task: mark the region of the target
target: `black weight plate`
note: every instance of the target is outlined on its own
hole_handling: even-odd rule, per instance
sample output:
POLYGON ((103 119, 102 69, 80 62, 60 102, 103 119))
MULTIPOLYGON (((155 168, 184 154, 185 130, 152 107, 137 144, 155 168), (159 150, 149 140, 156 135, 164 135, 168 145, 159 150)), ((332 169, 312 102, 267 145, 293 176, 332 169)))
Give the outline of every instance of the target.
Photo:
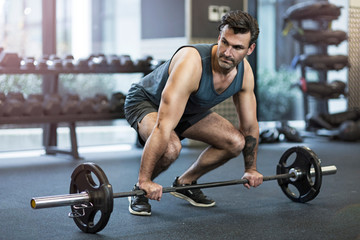
POLYGON ((96 233, 102 230, 107 224, 113 209, 113 193, 112 188, 104 172, 100 167, 93 163, 85 163, 79 165, 73 172, 71 178, 70 193, 74 193, 87 192, 90 197, 90 201, 91 205, 83 209, 85 211, 75 209, 78 206, 71 206, 72 213, 77 212, 84 214, 82 216, 74 217, 74 221, 79 228, 84 232, 89 233, 96 233))
POLYGON ((290 178, 284 179, 278 179, 278 183, 283 191, 287 197, 293 201, 298 202, 304 203, 309 201, 315 198, 319 194, 322 181, 322 173, 321 169, 320 160, 316 154, 309 148, 303 146, 299 146, 288 149, 282 156, 277 167, 277 174, 286 174, 292 169, 300 170, 303 174, 295 180, 290 178), (293 158, 292 154, 296 154, 295 160, 291 163, 288 163, 288 160, 293 158), (315 172, 313 178, 311 175, 309 170, 313 167, 315 172), (298 192, 296 194, 292 189, 296 188, 298 192))

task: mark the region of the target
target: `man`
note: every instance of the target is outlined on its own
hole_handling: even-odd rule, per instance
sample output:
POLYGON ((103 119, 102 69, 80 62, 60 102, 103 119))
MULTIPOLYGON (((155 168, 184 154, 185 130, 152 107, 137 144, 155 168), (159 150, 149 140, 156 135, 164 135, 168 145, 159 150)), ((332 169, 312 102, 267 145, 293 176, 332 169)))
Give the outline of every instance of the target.
MULTIPOLYGON (((153 181, 160 173, 164 171, 178 158, 181 148, 181 139, 186 138, 201 141, 209 145, 187 171, 175 179, 173 186, 178 186, 196 183, 201 176, 243 153, 245 166, 245 171, 243 178, 249 179, 249 184, 244 184, 247 188, 260 186, 264 177, 257 171, 256 164, 259 131, 256 113, 256 101, 254 93, 254 78, 251 67, 245 57, 253 52, 259 32, 257 21, 247 13, 240 11, 233 11, 224 16, 219 27, 220 31, 217 44, 210 45, 204 44, 180 47, 172 58, 146 76, 138 84, 133 84, 128 93, 125 104, 125 114, 128 121, 137 132, 141 141, 145 144, 141 160, 138 182, 133 189, 143 189, 147 195, 129 198, 129 212, 136 215, 151 215, 151 206, 148 199, 161 201, 162 193, 162 186, 153 181), (239 119, 239 125, 237 129, 229 121, 208 109, 232 96, 239 119)), ((215 201, 211 200, 199 190, 181 191, 171 193, 175 196, 189 201, 192 205, 200 207, 210 207, 215 205, 215 201)))

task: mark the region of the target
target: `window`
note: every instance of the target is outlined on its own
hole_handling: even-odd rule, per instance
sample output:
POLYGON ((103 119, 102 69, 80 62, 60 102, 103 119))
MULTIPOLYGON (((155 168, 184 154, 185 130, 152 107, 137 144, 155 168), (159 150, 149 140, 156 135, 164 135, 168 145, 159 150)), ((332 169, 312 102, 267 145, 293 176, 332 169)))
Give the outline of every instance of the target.
MULTIPOLYGON (((130 55, 133 60, 140 58, 140 0, 129 1, 125 0, 62 0, 56 2, 56 55, 61 58, 70 54, 76 59, 87 58, 92 54, 119 55, 130 55)), ((42 26, 42 0, 0 0, 0 46, 6 51, 17 53, 21 57, 30 57, 39 58, 43 57, 42 26)), ((132 82, 138 81, 143 74, 59 74, 59 91, 63 94, 70 92, 78 94, 82 97, 90 97, 98 93, 106 94, 110 98, 111 94, 116 91, 127 92, 132 82)), ((94 130, 106 134, 99 137, 93 137, 91 142, 84 134, 88 131, 81 131, 78 137, 79 145, 98 144, 117 144, 123 142, 134 143, 135 135, 133 131, 124 120, 102 122, 93 123, 99 125, 106 125, 123 126, 120 135, 108 130, 102 131, 94 130)), ((42 75, 0 75, 0 90, 6 92, 13 91, 22 91, 24 95, 42 92, 42 75)), ((42 148, 42 130, 40 125, 22 126, 16 125, 14 126, 0 126, 0 128, 10 128, 29 127, 39 129, 35 131, 27 130, 28 137, 18 137, 15 144, 3 145, 0 150, 8 150, 42 148)), ((60 147, 69 146, 69 141, 67 129, 58 129, 58 143, 60 147)), ((3 142, 7 142, 16 132, 3 131, 0 138, 6 138, 3 142)))

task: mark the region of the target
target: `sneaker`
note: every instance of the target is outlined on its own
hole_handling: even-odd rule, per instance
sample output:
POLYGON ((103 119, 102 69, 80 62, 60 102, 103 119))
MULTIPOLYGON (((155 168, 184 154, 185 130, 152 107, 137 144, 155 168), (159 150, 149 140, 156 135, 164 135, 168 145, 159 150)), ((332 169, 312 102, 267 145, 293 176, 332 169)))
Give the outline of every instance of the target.
MULTIPOLYGON (((129 212, 134 215, 149 216, 151 215, 151 206, 149 203, 149 199, 142 195, 140 196, 130 196, 128 197, 129 203, 129 212)), ((133 189, 133 191, 136 190, 140 190, 140 188, 139 187, 135 185, 133 189)))
MULTIPOLYGON (((216 202, 204 195, 202 191, 199 189, 191 189, 187 190, 178 190, 174 192, 171 192, 172 195, 179 198, 183 199, 187 201, 194 206, 199 207, 210 207, 215 206, 216 202)), ((186 184, 182 185, 178 184, 178 176, 174 181, 172 186, 174 187, 181 186, 186 186, 186 184)), ((191 185, 196 184, 195 180, 191 185)))

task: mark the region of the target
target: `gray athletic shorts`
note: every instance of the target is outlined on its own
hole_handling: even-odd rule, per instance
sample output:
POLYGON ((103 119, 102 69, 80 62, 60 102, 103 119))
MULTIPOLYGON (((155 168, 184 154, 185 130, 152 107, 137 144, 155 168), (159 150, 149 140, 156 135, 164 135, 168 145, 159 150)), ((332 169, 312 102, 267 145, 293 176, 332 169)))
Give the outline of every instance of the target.
MULTIPOLYGON (((158 106, 147 100, 143 100, 135 104, 125 104, 124 111, 125 109, 125 117, 131 126, 131 127, 135 129, 138 134, 138 125, 147 114, 158 111, 158 106)), ((205 117, 213 111, 209 110, 204 112, 193 114, 184 114, 180 120, 176 128, 174 129, 177 134, 181 140, 185 138, 181 136, 184 131, 205 117)), ((144 143, 139 135, 139 141, 143 146, 144 143)))

